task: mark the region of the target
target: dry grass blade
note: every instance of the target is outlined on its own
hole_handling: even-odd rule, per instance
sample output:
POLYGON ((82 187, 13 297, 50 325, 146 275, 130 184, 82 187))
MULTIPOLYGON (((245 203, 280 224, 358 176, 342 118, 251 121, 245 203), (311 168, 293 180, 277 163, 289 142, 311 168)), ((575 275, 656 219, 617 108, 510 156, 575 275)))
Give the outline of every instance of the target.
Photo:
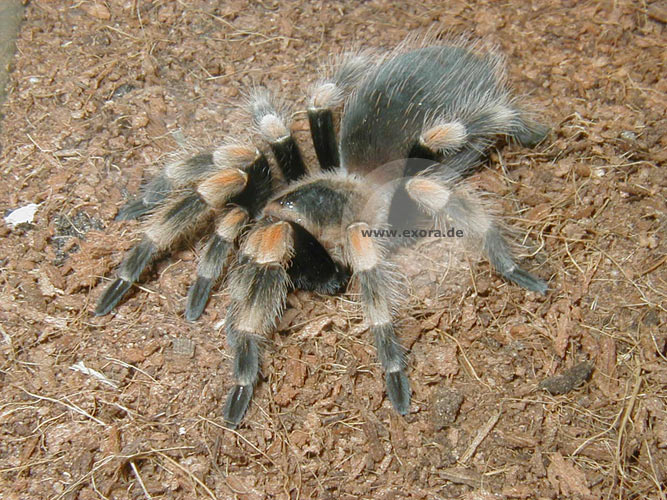
POLYGON ((502 412, 498 411, 488 419, 484 426, 481 427, 475 437, 459 460, 460 464, 465 464, 472 457, 479 446, 496 424, 500 418, 502 412))

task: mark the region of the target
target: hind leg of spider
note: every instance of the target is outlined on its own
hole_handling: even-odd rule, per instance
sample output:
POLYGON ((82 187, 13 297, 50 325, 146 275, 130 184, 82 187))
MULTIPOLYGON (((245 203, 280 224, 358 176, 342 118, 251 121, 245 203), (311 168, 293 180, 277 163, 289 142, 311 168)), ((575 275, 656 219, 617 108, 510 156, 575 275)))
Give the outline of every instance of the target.
POLYGON ((415 177, 406 183, 406 190, 424 211, 436 219, 440 224, 453 223, 462 228, 465 235, 482 241, 483 250, 494 268, 505 278, 529 290, 545 294, 548 288, 546 282, 521 269, 516 262, 510 246, 497 222, 487 213, 479 199, 454 176, 449 181, 441 175, 438 179, 432 176, 425 175, 415 177))
POLYGON ((239 256, 239 263, 232 273, 229 286, 231 301, 226 320, 227 340, 233 354, 233 372, 235 384, 229 393, 223 411, 224 421, 234 429, 240 422, 248 408, 259 371, 259 352, 258 343, 274 328, 275 323, 283 308, 288 290, 291 284, 287 268, 294 253, 294 233, 290 222, 281 221, 274 223, 262 221, 250 232, 242 244, 239 256))
POLYGON ((408 414, 410 403, 410 387, 405 371, 404 349, 400 344, 396 336, 392 322, 392 308, 397 299, 396 282, 390 269, 383 259, 382 249, 369 235, 370 226, 363 222, 357 222, 347 226, 345 246, 346 254, 353 271, 352 279, 358 282, 362 307, 371 332, 374 336, 379 359, 384 370, 387 395, 395 410, 401 415, 408 414))
MULTIPOLYGON (((425 127, 419 137, 412 146, 408 154, 402 179, 397 184, 391 201, 388 219, 389 225, 400 232, 421 227, 429 222, 416 202, 406 191, 405 187, 408 180, 425 171, 436 171, 444 170, 438 165, 445 161, 447 166, 446 172, 454 172, 459 176, 469 175, 484 157, 488 141, 488 137, 477 132, 477 137, 470 138, 466 124, 460 120, 452 120, 440 119, 425 127)), ((408 239, 404 238, 389 242, 393 245, 403 245, 412 242, 412 238, 408 239)))
POLYGON ((164 205, 153 216, 141 242, 133 248, 118 269, 116 280, 109 285, 99 298, 95 311, 95 315, 104 315, 110 312, 139 278, 144 269, 149 265, 158 254, 164 252, 186 236, 195 233, 211 218, 214 210, 223 207, 229 199, 243 191, 247 183, 248 173, 236 168, 227 168, 216 173, 198 185, 196 190, 190 188, 179 198, 164 205))
POLYGON ((549 127, 524 116, 524 113, 519 111, 516 121, 509 135, 522 146, 533 147, 539 144, 546 138, 550 131, 549 127))

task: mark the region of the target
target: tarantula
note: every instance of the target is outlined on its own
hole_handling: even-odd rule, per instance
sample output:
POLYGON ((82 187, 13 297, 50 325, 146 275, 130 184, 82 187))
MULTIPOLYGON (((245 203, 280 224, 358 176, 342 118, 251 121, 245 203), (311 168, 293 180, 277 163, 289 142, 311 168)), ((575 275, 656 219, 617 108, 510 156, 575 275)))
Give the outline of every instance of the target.
POLYGON ((495 269, 505 278, 529 290, 546 294, 547 284, 519 267, 499 223, 487 213, 483 203, 463 181, 480 163, 500 135, 527 146, 539 144, 549 130, 518 107, 507 86, 503 59, 494 51, 466 41, 442 42, 431 40, 405 43, 387 54, 358 53, 342 59, 330 76, 319 81, 312 89, 308 111, 311 136, 321 171, 311 173, 291 132, 286 110, 266 91, 254 91, 248 102, 254 128, 272 151, 277 169, 254 145, 230 141, 214 150, 166 165, 162 174, 145 186, 142 197, 120 209, 117 219, 131 219, 152 212, 142 239, 128 254, 117 271, 117 277, 100 296, 95 312, 98 316, 109 313, 152 261, 188 236, 210 227, 212 232, 197 268, 197 278, 189 290, 185 315, 192 322, 200 316, 211 292, 239 242, 239 250, 228 281, 230 304, 225 322, 228 344, 233 353, 234 384, 223 407, 226 424, 235 428, 247 410, 259 372, 260 344, 276 325, 289 291, 296 288, 330 294, 343 290, 353 280, 358 286, 359 298, 383 368, 388 397, 398 414, 408 413, 411 395, 403 351, 391 320, 397 301, 395 269, 388 260, 391 250, 412 240, 391 238, 377 228, 445 227, 453 223, 479 244, 495 269), (344 104, 337 138, 333 112, 344 104))

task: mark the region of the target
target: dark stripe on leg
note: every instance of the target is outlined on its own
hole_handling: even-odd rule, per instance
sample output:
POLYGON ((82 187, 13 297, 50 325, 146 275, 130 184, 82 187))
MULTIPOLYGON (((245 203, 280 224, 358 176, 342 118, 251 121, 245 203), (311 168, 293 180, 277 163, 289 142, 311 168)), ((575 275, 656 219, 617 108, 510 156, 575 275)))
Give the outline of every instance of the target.
POLYGON ((538 122, 520 117, 519 120, 519 124, 516 129, 511 135, 520 145, 528 147, 533 147, 543 141, 549 133, 550 129, 549 127, 538 122))
POLYGON ((102 316, 107 314, 116 306, 131 287, 133 283, 117 277, 104 291, 98 300, 95 311, 95 316, 102 316))
POLYGON ((227 331, 228 342, 234 353, 234 362, 233 373, 237 383, 229 393, 223 411, 224 421, 232 428, 237 427, 246 412, 252 397, 254 385, 257 381, 259 370, 259 351, 257 343, 251 334, 238 331, 232 326, 234 322, 229 315, 227 331))
POLYGON ((195 281, 191 286, 188 293, 185 314, 186 320, 193 322, 197 320, 201 315, 207 303, 215 280, 201 276, 198 276, 195 281))
POLYGON ((235 311, 231 308, 227 318, 227 335, 228 343, 233 351, 233 373, 236 383, 229 392, 223 410, 223 418, 230 428, 236 428, 245 414, 252 398, 253 390, 259 374, 259 350, 257 342, 253 335, 236 329, 235 311))
POLYGON ((232 429, 235 429, 241 421, 249 406, 254 390, 254 385, 235 385, 229 393, 227 397, 223 411, 223 417, 228 427, 232 429))
POLYGON ((164 207, 155 217, 154 221, 147 229, 142 241, 130 251, 118 270, 118 279, 104 291, 98 302, 95 312, 96 315, 103 315, 108 313, 117 305, 133 283, 137 281, 143 271, 153 259, 157 253, 165 250, 189 232, 193 232, 198 227, 205 216, 211 212, 206 203, 197 193, 192 193, 164 207))
POLYGON ((276 142, 269 143, 277 162, 285 178, 289 182, 294 181, 300 178, 307 172, 298 146, 292 136, 289 135, 276 142))
POLYGON ((379 359, 385 371, 392 372, 403 370, 405 364, 404 359, 404 349, 399 343, 391 323, 384 323, 386 324, 374 325, 371 326, 371 331, 374 335, 377 350, 379 359))
POLYGON ((379 359, 385 372, 386 389, 388 397, 398 414, 408 414, 410 402, 410 393, 409 382, 405 373, 404 351, 397 338, 392 323, 392 305, 397 299, 396 283, 393 282, 391 272, 382 261, 382 253, 376 242, 363 236, 363 231, 368 230, 368 224, 357 221, 346 228, 346 251, 354 272, 354 278, 358 280, 361 300, 366 320, 370 325, 370 329, 374 336, 379 359))
POLYGON ((402 415, 406 415, 409 411, 411 396, 411 392, 408 378, 403 370, 393 372, 385 372, 385 380, 387 395, 395 410, 402 415))
POLYGON ((129 202, 120 209, 115 220, 131 220, 139 218, 149 212, 163 201, 171 191, 172 187, 171 182, 163 175, 159 175, 146 185, 143 189, 143 193, 141 198, 129 202))
POLYGON ((212 172, 217 168, 213 162, 213 157, 211 153, 201 153, 185 160, 175 163, 166 166, 162 174, 156 177, 143 187, 141 198, 128 203, 122 207, 117 215, 115 220, 129 220, 138 218, 147 213, 164 201, 174 188, 193 184, 212 172))
POLYGON ((196 219, 208 206, 202 197, 197 193, 193 193, 180 200, 171 207, 162 218, 162 222, 174 224, 178 227, 182 227, 185 229, 191 229, 187 226, 196 219))
POLYGON ((511 281, 524 288, 545 295, 548 289, 547 283, 520 268, 516 263, 509 247, 499 228, 494 225, 487 230, 484 236, 484 249, 492 265, 502 276, 511 281))
POLYGON ((165 170, 166 175, 170 177, 174 183, 180 186, 192 185, 213 173, 220 168, 214 164, 213 153, 208 152, 198 154, 183 161, 168 165, 165 170))
POLYGON ((329 109, 308 109, 308 115, 311 134, 315 150, 320 166, 323 170, 332 170, 338 168, 340 164, 339 154, 333 118, 333 112, 329 109))
POLYGON ((234 354, 234 367, 233 371, 236 384, 229 393, 224 409, 224 420, 233 428, 238 424, 247 410, 258 375, 259 367, 259 353, 257 338, 271 332, 283 308, 289 284, 289 277, 286 270, 293 251, 293 230, 287 222, 280 221, 255 227, 245 240, 239 255, 239 262, 230 278, 230 293, 231 301, 226 319, 228 342, 234 354))
MULTIPOLYGON (((400 233, 421 227, 425 221, 417 202, 410 197, 405 188, 407 180, 412 177, 432 166, 441 159, 442 155, 424 145, 420 141, 416 141, 410 150, 403 175, 406 179, 400 180, 391 201, 388 218, 389 226, 400 233)), ((413 238, 399 238, 388 241, 390 245, 407 245, 413 242, 413 238)))
POLYGON ((379 359, 384 369, 387 395, 394 408, 400 414, 405 416, 409 411, 411 392, 408 379, 404 371, 405 364, 404 357, 404 349, 398 342, 393 327, 390 323, 379 325, 375 325, 371 326, 371 330, 374 334, 379 359))
POLYGON ((105 315, 111 311, 120 301, 125 294, 138 279, 143 271, 151 261, 157 251, 156 247, 148 238, 144 238, 141 242, 132 249, 121 265, 118 272, 118 277, 112 284, 108 286, 100 297, 95 310, 97 316, 105 315))
POLYGON ((224 239, 217 235, 213 235, 209 241, 201 261, 198 267, 198 276, 195 282, 190 288, 187 301, 185 314, 188 321, 194 321, 200 317, 208 300, 210 292, 213 286, 218 279, 221 273, 228 256, 232 243, 224 239))
POLYGON ((252 217, 256 217, 263 208, 272 193, 272 176, 268 160, 264 154, 260 154, 252 164, 245 170, 248 175, 247 185, 241 193, 230 200, 230 203, 242 206, 247 209, 252 217))
POLYGON ((408 157, 410 159, 421 159, 430 161, 432 163, 425 162, 416 169, 412 166, 418 164, 416 163, 408 162, 406 166, 406 176, 410 176, 414 175, 425 168, 442 159, 442 154, 432 150, 420 141, 416 141, 410 150, 408 157))

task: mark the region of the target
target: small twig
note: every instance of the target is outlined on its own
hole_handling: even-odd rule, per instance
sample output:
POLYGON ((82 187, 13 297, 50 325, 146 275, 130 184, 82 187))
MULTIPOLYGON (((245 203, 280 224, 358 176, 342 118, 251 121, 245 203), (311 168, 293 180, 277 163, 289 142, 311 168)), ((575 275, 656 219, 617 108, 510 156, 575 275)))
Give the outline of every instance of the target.
MULTIPOLYGON (((256 451, 256 452, 260 454, 275 466, 277 465, 269 456, 254 445, 249 441, 241 434, 232 429, 221 425, 204 417, 200 416, 201 420, 202 420, 218 428, 223 429, 232 433, 238 437, 256 451)), ((266 472, 266 467, 262 466, 265 470, 266 472)))
POLYGON ((501 415, 501 411, 498 411, 497 413, 491 416, 487 422, 479 431, 476 437, 471 443, 459 461, 461 464, 465 464, 472 456, 475 452, 478 447, 495 425, 498 421, 501 415))
POLYGON ((463 469, 464 468, 447 468, 449 469, 439 470, 437 472, 439 476, 455 484, 464 484, 476 489, 480 488, 482 485, 482 479, 480 474, 475 471, 463 469))
POLYGON ((198 478, 190 471, 186 468, 182 466, 177 462, 167 455, 158 451, 156 454, 164 459, 172 465, 188 476, 192 478, 199 486, 203 488, 206 493, 214 500, 216 500, 216 497, 212 491, 198 478))
POLYGON ((37 399, 51 402, 62 405, 73 411, 74 411, 83 415, 106 428, 110 427, 110 425, 95 417, 89 413, 70 402, 64 402, 60 400, 53 398, 32 393, 21 387, 18 387, 30 396, 37 399))
POLYGON ((130 461, 130 465, 135 476, 140 486, 143 491, 145 496, 148 500, 152 500, 152 497, 147 490, 134 461, 130 461))
POLYGON ((659 477, 658 473, 656 469, 652 454, 651 455, 650 446, 647 440, 644 440, 644 444, 646 448, 646 450, 653 475, 651 478, 656 486, 661 500, 666 500, 666 496, 664 491, 658 479, 659 477))
POLYGON ((135 366, 118 359, 109 356, 105 356, 106 359, 122 366, 123 367, 134 370, 148 377, 151 381, 157 384, 162 386, 162 384, 148 373, 145 371, 135 366))
POLYGON ((486 385, 481 379, 476 372, 471 362, 468 358, 464 351, 462 346, 456 338, 448 334, 444 331, 440 329, 435 329, 440 333, 441 333, 451 340, 455 342, 457 346, 469 368, 472 373, 473 377, 479 382, 486 385))
POLYGON ((639 275, 639 277, 642 277, 653 272, 654 271, 664 264, 667 260, 667 254, 660 259, 639 275))
POLYGON ((626 478, 622 463, 625 458, 621 456, 623 446, 625 439, 625 429, 635 404, 642 381, 641 372, 641 367, 638 366, 634 375, 635 381, 630 398, 621 418, 621 420, 618 431, 618 435, 615 454, 617 463, 617 469, 621 477, 626 478))

